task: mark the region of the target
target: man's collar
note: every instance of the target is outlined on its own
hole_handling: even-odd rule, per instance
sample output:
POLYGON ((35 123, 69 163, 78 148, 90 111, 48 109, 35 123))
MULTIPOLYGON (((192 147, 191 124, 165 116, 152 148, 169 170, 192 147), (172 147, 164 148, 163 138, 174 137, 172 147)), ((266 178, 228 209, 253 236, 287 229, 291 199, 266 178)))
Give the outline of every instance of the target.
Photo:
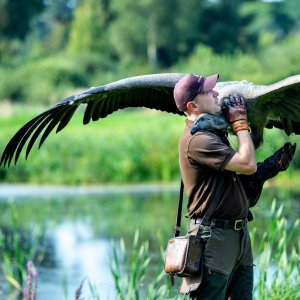
POLYGON ((230 125, 229 123, 224 116, 225 115, 214 115, 206 113, 204 113, 199 115, 197 119, 193 123, 191 120, 187 120, 192 122, 186 125, 191 128, 191 134, 195 134, 197 131, 202 130, 207 130, 220 131, 227 132, 228 129, 230 125))

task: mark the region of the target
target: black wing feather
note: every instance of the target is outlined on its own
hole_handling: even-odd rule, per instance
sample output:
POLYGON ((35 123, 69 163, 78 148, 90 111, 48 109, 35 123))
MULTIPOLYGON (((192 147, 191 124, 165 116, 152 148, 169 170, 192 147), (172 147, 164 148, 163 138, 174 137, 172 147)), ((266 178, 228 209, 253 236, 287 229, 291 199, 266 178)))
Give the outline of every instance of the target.
POLYGON ((287 135, 289 135, 292 133, 300 134, 299 128, 300 124, 300 75, 296 75, 287 78, 278 82, 265 87, 265 93, 261 96, 257 98, 257 102, 259 102, 260 106, 267 105, 269 114, 268 119, 270 121, 274 120, 278 122, 276 127, 283 127, 283 128, 287 135))
POLYGON ((9 142, 4 150, 4 151, 1 157, 1 166, 3 163, 4 167, 7 164, 9 166, 14 155, 15 151, 19 144, 19 143, 23 141, 26 142, 26 138, 25 140, 24 137, 28 131, 30 131, 34 124, 39 123, 43 120, 43 117, 50 113, 47 111, 39 115, 27 123, 22 127, 17 132, 9 142))
POLYGON ((99 120, 100 116, 101 118, 101 114, 104 104, 105 106, 105 102, 103 101, 97 101, 97 105, 96 105, 92 115, 92 120, 95 121, 99 120))
MULTIPOLYGON (((17 147, 16 145, 15 159, 15 163, 16 163, 23 148, 26 142, 30 136, 36 128, 44 119, 45 118, 41 118, 38 120, 29 128, 20 141, 20 142, 17 147)), ((11 161, 10 159, 9 163, 9 165, 11 161)), ((13 157, 12 155, 11 158, 13 157)))
POLYGON ((93 102, 89 102, 87 105, 85 112, 84 111, 83 124, 85 125, 89 123, 93 115, 95 109, 98 103, 99 102, 95 101, 93 102))
POLYGON ((51 120, 49 124, 47 126, 40 140, 39 147, 40 148, 44 142, 47 137, 54 128, 60 121, 66 113, 67 111, 68 110, 64 107, 60 107, 62 108, 58 109, 50 116, 51 120))
MULTIPOLYGON (((50 115, 48 116, 42 120, 42 122, 38 125, 34 127, 35 131, 31 137, 27 146, 26 151, 26 156, 25 154, 26 160, 28 156, 32 147, 37 139, 39 135, 43 130, 48 123, 51 122, 51 117, 50 115)), ((17 161, 18 160, 15 160, 15 164, 17 161)))
POLYGON ((65 114, 61 120, 56 131, 56 133, 57 133, 67 126, 67 125, 71 119, 78 107, 76 106, 72 106, 68 107, 65 114))

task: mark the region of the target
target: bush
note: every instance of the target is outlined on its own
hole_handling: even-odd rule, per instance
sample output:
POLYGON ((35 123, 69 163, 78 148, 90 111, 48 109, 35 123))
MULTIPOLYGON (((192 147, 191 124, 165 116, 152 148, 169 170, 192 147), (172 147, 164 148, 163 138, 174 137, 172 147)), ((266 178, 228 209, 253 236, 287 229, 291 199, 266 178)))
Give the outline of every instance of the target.
POLYGON ((6 98, 15 102, 27 102, 33 104, 47 105, 55 103, 74 92, 75 89, 85 89, 92 83, 93 79, 98 73, 103 74, 108 70, 112 70, 106 76, 102 76, 102 80, 98 84, 106 83, 105 80, 107 76, 109 82, 112 78, 110 75, 113 70, 112 64, 108 61, 103 61, 95 54, 91 54, 72 56, 65 54, 57 54, 57 55, 30 60, 21 65, 11 66, 7 66, 0 69, 0 75, 3 74, 4 80, 0 82, 0 99, 6 98))

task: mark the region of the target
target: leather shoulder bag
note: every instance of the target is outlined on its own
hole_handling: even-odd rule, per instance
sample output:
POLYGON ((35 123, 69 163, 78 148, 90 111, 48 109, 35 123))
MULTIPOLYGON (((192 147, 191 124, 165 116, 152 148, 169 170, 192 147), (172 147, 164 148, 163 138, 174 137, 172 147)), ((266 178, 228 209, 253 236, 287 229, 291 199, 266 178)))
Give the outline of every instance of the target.
MULTIPOLYGON (((180 236, 181 217, 182 213, 183 192, 184 188, 183 181, 181 180, 179 201, 176 222, 174 237, 169 240, 168 243, 165 256, 164 272, 172 276, 189 277, 198 276, 202 274, 203 268, 203 260, 205 244, 205 240, 201 237, 201 233, 200 226, 196 235, 190 235, 180 236)), ((211 215, 217 206, 219 202, 221 191, 219 191, 209 207, 208 208, 202 220, 201 224, 206 225, 210 225, 209 220, 211 215)))

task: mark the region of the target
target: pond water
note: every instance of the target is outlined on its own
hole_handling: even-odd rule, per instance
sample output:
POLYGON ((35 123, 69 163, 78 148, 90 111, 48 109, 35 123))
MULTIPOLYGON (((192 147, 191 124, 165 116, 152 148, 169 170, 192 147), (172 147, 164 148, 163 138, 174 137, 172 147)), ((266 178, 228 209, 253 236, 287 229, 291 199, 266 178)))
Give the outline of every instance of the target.
MULTIPOLYGON (((159 248, 158 233, 166 240, 172 235, 176 215, 179 187, 172 185, 157 185, 94 187, 53 187, 11 186, 1 185, 0 192, 1 226, 9 227, 13 225, 12 219, 17 220, 17 225, 25 230, 44 227, 46 228, 43 246, 45 253, 44 259, 38 269, 38 299, 44 300, 55 299, 75 299, 75 294, 82 281, 87 278, 94 283, 100 293, 101 299, 113 299, 115 294, 114 284, 110 269, 110 263, 112 255, 112 240, 124 239, 130 249, 134 233, 138 228, 140 235, 140 240, 149 240, 151 252, 159 257, 159 248)), ((284 189, 274 187, 265 189, 258 204, 253 210, 256 225, 263 230, 267 225, 272 199, 277 198, 277 206, 284 202, 283 215, 287 216, 291 224, 300 216, 300 190, 288 188, 284 189)), ((3 294, 5 300, 9 292, 6 284, 2 284, 3 294)))

